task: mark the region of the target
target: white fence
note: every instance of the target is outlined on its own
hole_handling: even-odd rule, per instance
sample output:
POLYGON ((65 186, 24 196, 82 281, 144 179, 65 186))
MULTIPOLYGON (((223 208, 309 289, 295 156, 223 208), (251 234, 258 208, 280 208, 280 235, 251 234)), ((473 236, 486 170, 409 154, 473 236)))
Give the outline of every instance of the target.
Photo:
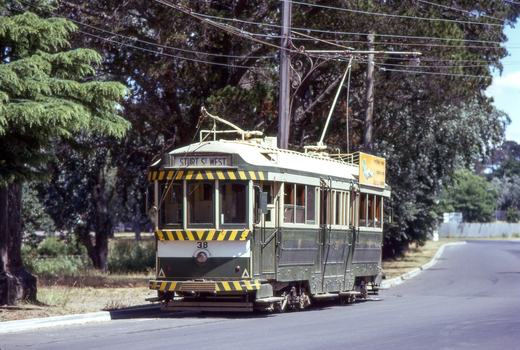
POLYGON ((449 222, 445 223, 442 223, 438 231, 440 237, 450 237, 473 238, 503 237, 520 237, 520 223, 468 223, 449 222))

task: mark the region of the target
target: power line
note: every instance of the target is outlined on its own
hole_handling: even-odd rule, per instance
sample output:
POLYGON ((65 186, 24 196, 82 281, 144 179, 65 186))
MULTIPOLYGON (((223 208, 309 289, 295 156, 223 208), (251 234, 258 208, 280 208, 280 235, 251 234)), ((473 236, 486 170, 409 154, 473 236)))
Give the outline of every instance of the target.
MULTIPOLYGON (((436 6, 453 10, 458 11, 469 14, 474 15, 475 15, 475 13, 470 11, 465 10, 452 7, 435 3, 430 2, 423 0, 416 0, 419 2, 424 3, 430 5, 436 6)), ((502 19, 486 15, 482 14, 478 14, 477 17, 484 17, 500 21, 504 21, 504 19, 502 19)))
POLYGON ((252 58, 261 59, 270 58, 274 58, 274 56, 244 56, 230 55, 216 54, 184 49, 173 47, 151 42, 146 41, 138 39, 134 37, 130 37, 103 29, 72 19, 62 16, 50 11, 44 9, 36 5, 32 4, 22 1, 20 2, 40 10, 55 17, 63 18, 74 23, 105 33, 109 34, 133 41, 166 49, 169 49, 199 55, 241 59, 252 58))
POLYGON ((472 77, 486 79, 491 79, 494 77, 490 76, 486 76, 470 75, 463 74, 445 73, 428 72, 422 71, 415 71, 403 70, 389 69, 375 65, 378 68, 383 71, 397 72, 408 73, 416 74, 435 75, 453 76, 464 77, 472 77))
MULTIPOLYGON (((409 19, 418 20, 433 21, 448 22, 462 24, 484 25, 493 26, 498 26, 502 28, 503 24, 497 24, 476 22, 441 19, 408 16, 400 15, 396 15, 376 13, 358 10, 347 9, 315 4, 295 1, 292 1, 293 4, 298 4, 307 6, 323 8, 349 12, 363 14, 378 16, 391 17, 409 19)), ((279 1, 284 1, 282 0, 276 0, 279 1)))
POLYGON ((256 69, 261 70, 270 70, 270 68, 265 68, 248 66, 244 66, 229 64, 214 62, 207 61, 189 58, 184 57, 165 53, 158 52, 154 50, 147 49, 139 47, 124 43, 109 39, 86 32, 79 30, 77 31, 85 35, 97 38, 104 41, 119 45, 121 45, 135 49, 156 54, 157 55, 165 56, 193 62, 215 65, 234 68, 256 69))
MULTIPOLYGON (((432 66, 422 65, 421 68, 428 68, 428 69, 433 68, 437 69, 440 68, 445 68, 449 69, 456 68, 486 68, 487 70, 488 66, 486 65, 472 65, 452 66, 441 66, 432 66)), ((380 63, 376 65, 383 66, 389 66, 404 67, 404 65, 400 64, 380 63)), ((366 64, 366 61, 362 61, 365 62, 366 64)))
MULTIPOLYGON (((394 38, 415 39, 434 40, 457 41, 468 42, 483 43, 496 44, 500 44, 503 42, 492 41, 488 41, 465 39, 448 38, 428 37, 424 37, 408 36, 388 34, 374 34, 374 36, 379 37, 389 37, 394 38)), ((278 29, 282 27, 276 24, 262 23, 243 20, 233 18, 219 17, 196 13, 198 17, 199 16, 204 18, 215 19, 254 25, 277 28, 278 29)), ((343 32, 324 30, 301 28, 293 27, 294 30, 329 34, 344 35, 352 35, 367 36, 370 34, 364 33, 347 32, 343 32)), ((272 38, 276 38, 280 36, 273 35, 272 38)), ((267 37, 272 36, 270 35, 266 35, 267 37)), ((322 7, 321 5, 318 6, 322 7)))

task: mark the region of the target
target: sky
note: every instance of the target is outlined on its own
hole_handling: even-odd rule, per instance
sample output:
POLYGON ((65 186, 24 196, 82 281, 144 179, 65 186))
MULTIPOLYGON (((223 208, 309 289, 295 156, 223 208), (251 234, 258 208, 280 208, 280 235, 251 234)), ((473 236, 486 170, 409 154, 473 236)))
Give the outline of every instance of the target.
POLYGON ((506 129, 506 139, 520 143, 520 23, 514 28, 506 27, 505 32, 508 39, 505 45, 510 55, 502 59, 503 69, 501 76, 498 72, 494 72, 493 84, 487 89, 486 94, 493 97, 495 101, 494 105, 500 110, 506 112, 509 116, 512 122, 506 129))

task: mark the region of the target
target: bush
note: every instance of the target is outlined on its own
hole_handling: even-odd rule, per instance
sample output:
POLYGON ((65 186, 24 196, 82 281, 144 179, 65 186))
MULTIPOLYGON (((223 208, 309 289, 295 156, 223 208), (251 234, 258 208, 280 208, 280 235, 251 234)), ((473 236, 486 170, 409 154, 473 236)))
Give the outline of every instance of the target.
POLYGON ((35 258, 28 256, 23 257, 23 262, 25 270, 32 274, 45 275, 54 275, 63 276, 68 275, 70 276, 77 275, 85 271, 86 269, 91 267, 90 259, 83 257, 78 257, 66 256, 51 258, 35 258))
POLYGON ((507 222, 510 223, 518 223, 520 218, 520 214, 517 212, 516 207, 512 206, 510 206, 507 210, 505 216, 507 222))
POLYGON ((52 236, 47 238, 37 247, 37 251, 40 256, 48 256, 53 257, 62 256, 67 254, 67 245, 56 237, 52 236))
POLYGON ((108 268, 109 272, 114 273, 145 272, 151 269, 155 266, 155 251, 153 242, 117 241, 112 244, 109 248, 108 263, 108 268))

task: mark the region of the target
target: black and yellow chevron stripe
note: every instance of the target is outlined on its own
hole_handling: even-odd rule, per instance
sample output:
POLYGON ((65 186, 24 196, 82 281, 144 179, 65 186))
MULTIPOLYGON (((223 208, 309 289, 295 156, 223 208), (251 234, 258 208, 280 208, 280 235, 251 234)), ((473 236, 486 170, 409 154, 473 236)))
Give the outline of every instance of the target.
POLYGON ((164 230, 162 231, 155 231, 156 238, 161 241, 169 241, 178 240, 182 241, 186 240, 191 241, 245 241, 249 239, 250 235, 250 230, 223 230, 219 231, 215 230, 198 231, 178 230, 164 230))
POLYGON ((175 175, 175 180, 213 180, 217 179, 222 180, 265 180, 267 177, 265 172, 257 171, 233 171, 231 170, 227 171, 223 170, 215 171, 184 171, 180 170, 176 173, 175 169, 170 171, 149 171, 149 181, 160 180, 172 180, 175 175))
POLYGON ((165 281, 153 280, 149 282, 149 287, 151 290, 175 292, 221 292, 244 291, 250 291, 259 290, 261 285, 260 281, 229 281, 207 282, 187 282, 165 281))

